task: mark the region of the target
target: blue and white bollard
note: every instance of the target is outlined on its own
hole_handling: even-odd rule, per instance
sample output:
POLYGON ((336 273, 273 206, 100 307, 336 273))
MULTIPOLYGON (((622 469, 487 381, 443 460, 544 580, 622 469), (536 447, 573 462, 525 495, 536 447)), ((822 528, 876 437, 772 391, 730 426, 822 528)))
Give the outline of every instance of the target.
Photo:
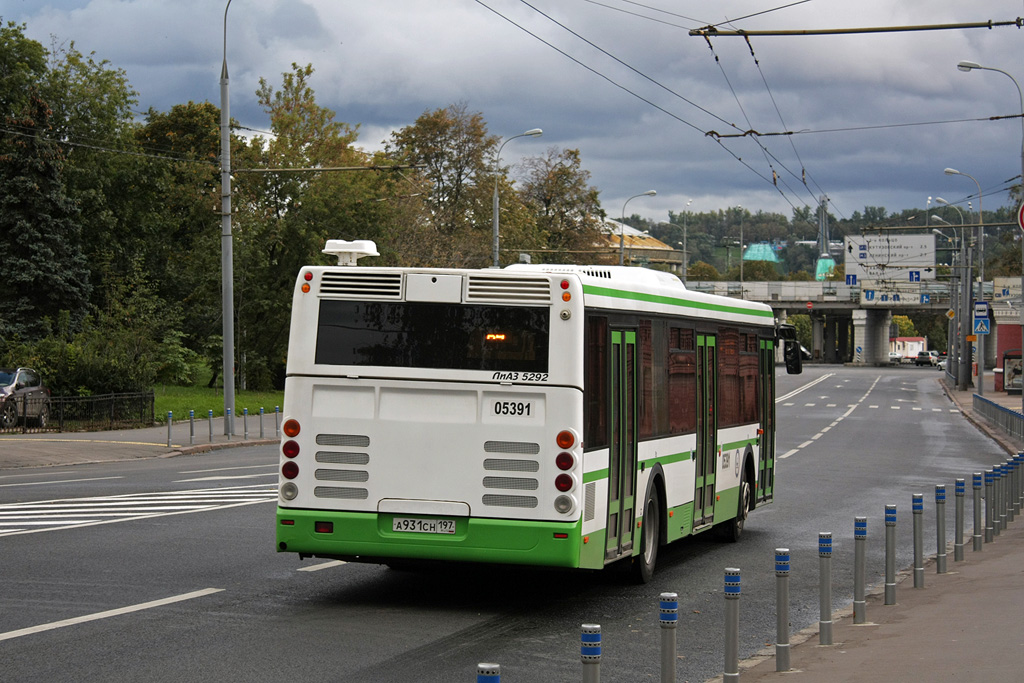
POLYGON ((913 534, 913 550, 914 554, 913 567, 913 582, 914 588, 924 588, 923 547, 923 494, 912 494, 913 534))
POLYGON ((854 579, 853 623, 862 624, 866 622, 866 553, 865 548, 867 536, 867 517, 860 516, 855 518, 855 556, 854 579))
POLYGON ((243 440, 249 440, 248 419, 248 409, 243 407, 243 440))
POLYGON ((213 410, 209 408, 208 412, 209 432, 209 439, 210 443, 213 443, 213 410))
POLYGON ((964 532, 965 522, 964 517, 965 511, 964 507, 965 487, 965 481, 962 477, 955 480, 955 521, 954 544, 954 562, 962 562, 964 559, 964 532))
POLYGON ((581 628, 581 649, 582 677, 583 683, 600 683, 600 663, 602 651, 601 634, 601 626, 594 624, 583 624, 581 628))
POLYGON ((936 520, 937 545, 936 568, 938 574, 946 573, 947 569, 945 514, 946 486, 941 484, 935 486, 936 520))
POLYGON ((167 416, 167 446, 170 447, 172 446, 172 438, 171 434, 172 424, 172 411, 168 411, 167 416))
POLYGON ((819 606, 820 610, 819 629, 819 645, 833 645, 832 624, 832 610, 831 561, 833 548, 831 532, 819 532, 819 581, 820 595, 819 606))
POLYGON ((884 605, 896 605, 896 540, 897 506, 890 504, 885 506, 885 572, 884 605))
POLYGON ((281 434, 280 429, 280 407, 275 405, 275 438, 280 438, 281 434))
POLYGON ((228 440, 230 440, 232 435, 233 427, 232 410, 228 407, 225 411, 225 433, 228 440))
POLYGON ((741 573, 739 568, 726 568, 724 581, 725 613, 725 638, 724 667, 723 681, 739 681, 739 601, 741 594, 741 573))
POLYGON ((479 663, 477 666, 477 683, 500 683, 500 665, 495 663, 479 663))
POLYGON ((265 438, 264 429, 263 416, 264 418, 264 408, 261 406, 259 410, 259 431, 261 440, 265 438))
POLYGON ((189 411, 190 431, 190 445, 195 445, 195 429, 194 410, 190 409, 189 411))
POLYGON ((661 594, 659 600, 659 621, 661 629, 661 683, 676 683, 676 638, 678 622, 678 594, 666 592, 661 594))
POLYGON ((973 551, 981 551, 983 547, 983 532, 982 497, 983 475, 981 472, 973 472, 972 477, 973 499, 973 516, 972 547, 973 551))
POLYGON ((991 543, 994 539, 994 475, 992 469, 984 471, 985 497, 985 543, 991 543))
POLYGON ((777 548, 775 551, 777 638, 775 653, 777 672, 789 671, 791 667, 790 660, 789 619, 789 578, 791 567, 791 556, 788 548, 777 548))

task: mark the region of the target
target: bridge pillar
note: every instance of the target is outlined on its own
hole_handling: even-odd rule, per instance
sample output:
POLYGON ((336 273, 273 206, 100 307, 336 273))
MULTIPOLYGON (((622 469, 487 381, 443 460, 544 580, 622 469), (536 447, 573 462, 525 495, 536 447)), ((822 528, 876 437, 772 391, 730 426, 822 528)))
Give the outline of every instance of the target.
POLYGON ((824 317, 819 314, 811 313, 812 335, 812 352, 814 356, 814 360, 820 361, 824 360, 825 339, 824 328, 824 317))
POLYGON ((889 325, 891 321, 891 311, 884 309, 856 309, 852 311, 853 319, 854 352, 852 363, 860 365, 888 364, 889 332, 889 325))

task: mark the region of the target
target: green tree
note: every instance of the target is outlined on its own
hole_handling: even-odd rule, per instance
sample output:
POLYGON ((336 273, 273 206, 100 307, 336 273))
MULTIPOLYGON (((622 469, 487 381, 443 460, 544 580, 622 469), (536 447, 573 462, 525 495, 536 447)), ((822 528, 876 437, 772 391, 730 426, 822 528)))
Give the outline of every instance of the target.
POLYGON ((689 264, 688 268, 687 279, 694 281, 716 281, 721 280, 721 276, 718 270, 709 264, 703 261, 689 264))
POLYGON ((54 321, 61 310, 70 311, 74 321, 80 321, 84 316, 90 291, 87 262, 82 251, 78 209, 66 193, 62 173, 64 159, 60 148, 50 140, 50 109, 37 93, 30 97, 21 116, 5 116, 0 138, 0 268, 5 281, 0 291, 0 337, 39 338, 49 332, 49 321, 54 321))
POLYGON ((519 194, 533 213, 528 229, 532 228, 533 241, 546 251, 544 260, 555 263, 591 263, 596 262, 598 247, 602 240, 600 227, 604 212, 600 206, 597 189, 589 184, 590 173, 582 168, 579 150, 573 149, 559 150, 553 147, 548 149, 544 156, 528 157, 523 162, 526 177, 519 194))

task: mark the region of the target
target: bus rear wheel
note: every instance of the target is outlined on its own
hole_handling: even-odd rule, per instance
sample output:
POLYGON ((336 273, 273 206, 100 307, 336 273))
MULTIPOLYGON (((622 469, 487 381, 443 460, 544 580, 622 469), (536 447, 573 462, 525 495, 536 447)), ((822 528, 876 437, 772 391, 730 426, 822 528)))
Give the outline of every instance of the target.
POLYGON ((750 512, 753 493, 749 477, 744 473, 739 489, 738 502, 738 509, 734 518, 722 524, 718 530, 720 537, 727 542, 738 542, 742 536, 745 522, 750 512))
POLYGON ((656 489, 652 486, 644 505, 644 514, 641 528, 640 551, 633 561, 633 577, 636 582, 642 584, 648 583, 653 576, 657 559, 660 529, 660 507, 656 489))

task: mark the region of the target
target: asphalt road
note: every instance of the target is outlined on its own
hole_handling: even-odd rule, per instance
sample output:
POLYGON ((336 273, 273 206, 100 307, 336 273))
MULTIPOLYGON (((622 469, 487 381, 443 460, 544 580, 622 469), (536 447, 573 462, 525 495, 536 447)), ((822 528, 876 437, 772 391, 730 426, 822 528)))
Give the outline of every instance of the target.
MULTIPOLYGON (((858 514, 869 517, 868 572, 871 583, 883 580, 884 505, 899 505, 898 566, 911 565, 910 495, 923 492, 934 521, 934 484, 952 482, 1001 459, 1003 452, 962 418, 940 389, 935 369, 809 366, 803 376, 778 378, 779 454, 775 504, 754 511, 740 544, 724 544, 696 537, 662 550, 652 583, 633 586, 615 572, 575 573, 479 567, 415 573, 378 566, 305 561, 274 551, 275 447, 240 448, 197 456, 0 472, 0 650, 4 680, 21 681, 340 681, 473 681, 477 662, 496 661, 508 681, 580 680, 579 641, 581 623, 600 623, 603 634, 602 674, 606 680, 659 680, 658 595, 667 591, 679 593, 678 680, 702 681, 722 673, 723 569, 742 568, 741 657, 774 643, 774 549, 788 546, 793 556, 791 621, 794 631, 818 621, 818 531, 834 532, 833 591, 836 608, 852 601, 853 520, 858 514)), ((935 552, 934 522, 926 525, 926 552, 935 552)), ((949 504, 946 525, 953 532, 953 504, 949 504)))

